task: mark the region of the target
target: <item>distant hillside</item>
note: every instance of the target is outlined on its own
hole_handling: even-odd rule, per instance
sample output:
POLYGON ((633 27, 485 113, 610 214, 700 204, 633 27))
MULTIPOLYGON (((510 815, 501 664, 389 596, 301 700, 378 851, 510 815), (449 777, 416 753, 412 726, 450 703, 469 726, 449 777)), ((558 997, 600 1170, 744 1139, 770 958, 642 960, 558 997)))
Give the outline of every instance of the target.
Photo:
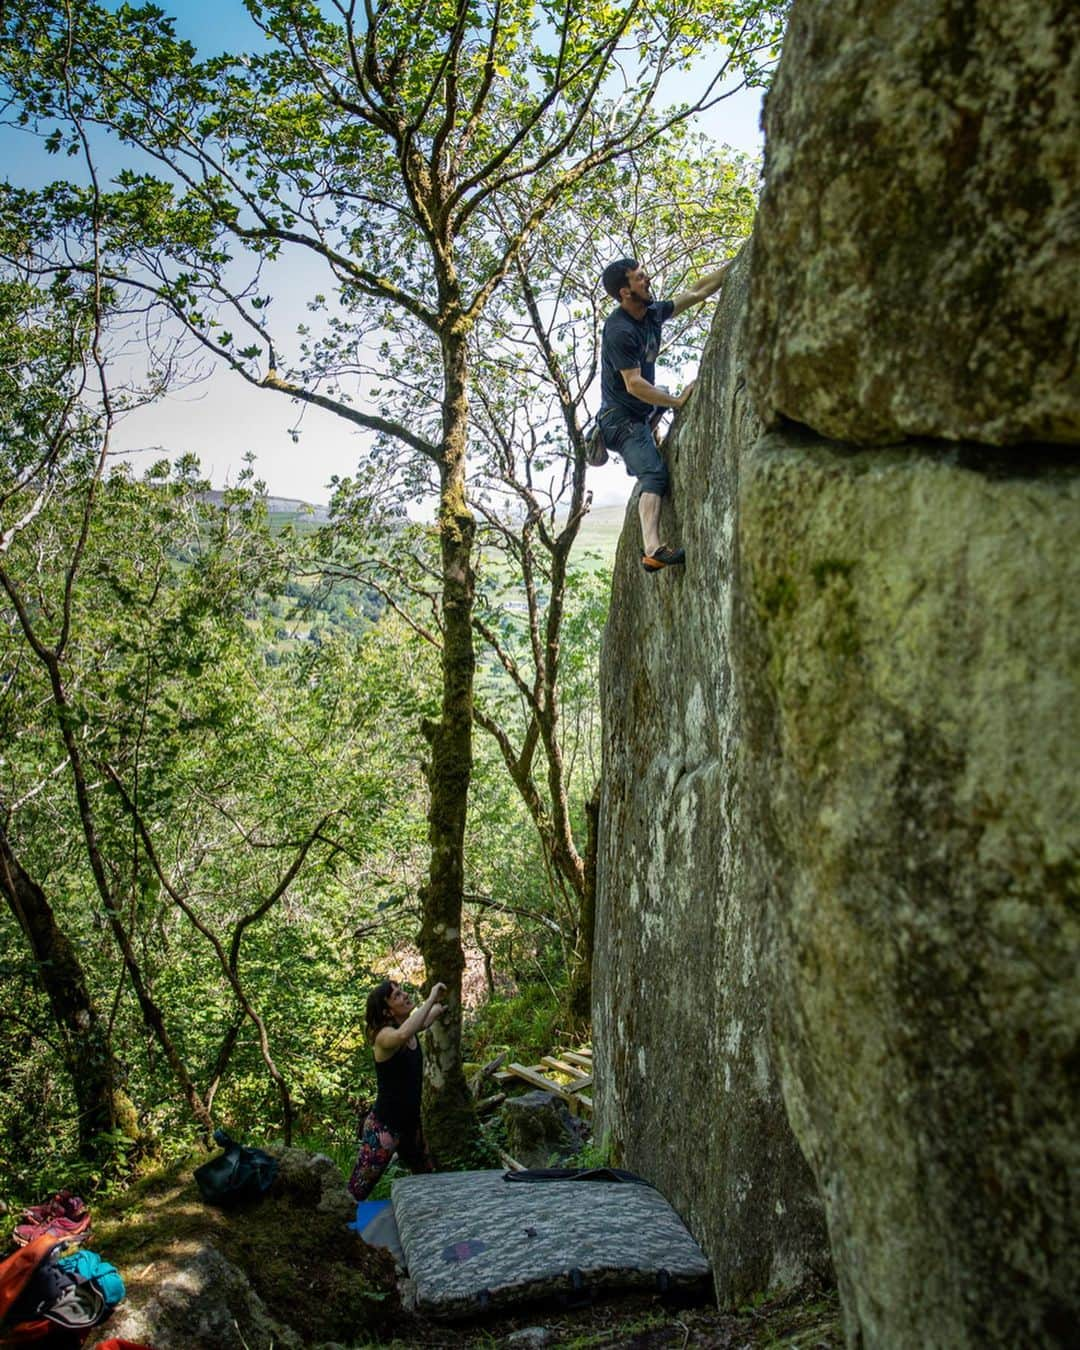
MULTIPOLYGON (((382 597, 359 582, 341 579, 330 585, 295 578, 287 582, 281 594, 263 598, 250 622, 264 634, 268 661, 276 663, 288 652, 307 642, 319 642, 344 633, 358 634, 378 619, 383 609, 382 597)), ((574 560, 588 572, 611 571, 626 510, 621 505, 595 508, 583 522, 574 552, 574 560)), ((266 499, 272 531, 277 532, 286 525, 292 525, 303 535, 329 520, 328 507, 270 495, 266 499)), ((506 574, 499 585, 499 569, 488 577, 495 577, 495 601, 512 611, 525 608, 519 582, 511 582, 506 574)), ((210 500, 220 503, 224 493, 217 491, 206 494, 210 500)))
POLYGON ((617 546, 626 514, 626 505, 594 507, 582 523, 574 553, 591 552, 599 554, 604 565, 609 567, 613 565, 617 546))
MULTIPOLYGON (((290 498, 269 495, 264 498, 268 513, 275 518, 275 524, 285 524, 286 520, 301 521, 308 521, 314 524, 323 524, 329 520, 329 511, 327 506, 290 498)), ((207 500, 217 505, 221 505, 225 495, 224 490, 210 489, 204 495, 207 500)))
POLYGON ((290 514, 302 517, 307 517, 319 524, 326 523, 329 519, 329 508, 324 505, 308 503, 302 500, 268 496, 266 502, 268 511, 272 514, 290 514))
MULTIPOLYGON (((625 515, 625 505, 594 507, 584 521, 580 530, 575 552, 579 558, 584 551, 599 555, 600 564, 608 568, 613 564, 617 545, 625 515)), ((315 527, 329 521, 329 506, 269 495, 265 500, 275 530, 287 524, 294 524, 303 531, 305 526, 315 527)), ((220 502, 223 494, 215 490, 207 494, 209 499, 220 502)))

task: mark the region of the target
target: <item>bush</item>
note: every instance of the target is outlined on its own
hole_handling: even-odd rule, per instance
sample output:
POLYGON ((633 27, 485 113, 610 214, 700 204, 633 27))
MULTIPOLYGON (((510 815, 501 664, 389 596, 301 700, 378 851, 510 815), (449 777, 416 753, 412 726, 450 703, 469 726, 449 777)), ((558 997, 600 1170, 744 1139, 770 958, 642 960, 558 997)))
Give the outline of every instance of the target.
POLYGON ((545 980, 521 986, 512 996, 499 995, 477 1008, 463 1028, 467 1059, 483 1064, 506 1050, 520 1062, 532 1062, 549 1053, 560 1040, 565 1019, 563 1006, 566 989, 560 985, 550 986, 545 980))

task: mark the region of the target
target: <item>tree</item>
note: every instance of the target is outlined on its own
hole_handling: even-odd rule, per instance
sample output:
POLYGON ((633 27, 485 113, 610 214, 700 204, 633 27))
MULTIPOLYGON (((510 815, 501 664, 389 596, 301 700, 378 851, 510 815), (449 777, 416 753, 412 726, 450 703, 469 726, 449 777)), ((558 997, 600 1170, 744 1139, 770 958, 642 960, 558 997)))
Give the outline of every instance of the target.
MULTIPOLYGON (((485 678, 474 697, 474 722, 492 739, 538 833, 565 942, 575 959, 569 1000, 577 1020, 588 1020, 593 902, 588 835, 589 809, 597 784, 583 763, 574 784, 573 747, 563 734, 564 666, 597 645, 604 607, 591 608, 591 644, 578 624, 568 652, 569 612, 589 605, 590 573, 574 562, 578 532, 590 505, 585 456, 586 401, 595 387, 601 325, 611 301, 599 291, 598 276, 608 261, 630 250, 647 260, 664 294, 672 294, 729 255, 749 233, 755 201, 756 169, 742 158, 680 128, 637 154, 631 166, 606 165, 549 216, 477 323, 472 340, 474 406, 470 443, 469 501, 480 520, 477 600, 472 617, 478 662, 491 662, 502 679, 485 678), (626 217, 610 208, 620 200, 633 207, 626 217)), ((442 647, 443 627, 431 539, 423 527, 409 527, 383 508, 405 490, 381 471, 340 483, 334 501, 335 524, 322 532, 324 575, 357 577, 378 590, 436 650, 442 647)), ((711 307, 672 323, 664 368, 677 370, 711 321, 711 307)))
MULTIPOLYGON (((51 285, 40 285, 28 245, 34 222, 27 217, 28 197, 8 192, 0 220, 0 255, 5 261, 0 284, 0 558, 16 549, 63 490, 64 477, 86 475, 93 486, 103 465, 117 402, 105 376, 103 341, 106 303, 100 271, 98 213, 91 214, 89 284, 76 286, 64 272, 52 274, 51 285)), ((35 973, 48 999, 77 1102, 79 1149, 85 1159, 107 1161, 107 1138, 119 1124, 131 1129, 132 1107, 122 1090, 108 1026, 94 999, 75 946, 61 926, 46 895, 15 854, 8 831, 14 813, 45 786, 40 780, 15 800, 0 789, 0 888, 29 947, 35 973)), ((75 572, 87 539, 84 515, 60 588, 54 646, 31 643, 47 670, 54 691, 62 686, 61 665, 69 639, 75 572)), ((33 632, 23 593, 13 586, 7 563, 1 563, 0 584, 15 607, 9 631, 33 632)), ((16 706, 16 672, 9 667, 2 700, 6 715, 16 706)), ((96 182, 87 144, 80 140, 94 187, 96 182)), ((67 724, 64 733, 70 746, 75 744, 74 728, 67 724)))
POLYGON ((94 207, 87 227, 56 240, 45 235, 33 198, 8 190, 0 203, 0 349, 4 354, 0 506, 0 586, 11 609, 4 647, 0 716, 8 749, 0 791, 0 888, 31 950, 38 976, 48 996, 78 1100, 81 1150, 90 1157, 120 1118, 130 1126, 131 1106, 122 1100, 110 1035, 71 941, 44 889, 15 851, 28 838, 23 824, 55 806, 55 793, 74 796, 75 820, 49 833, 46 852, 54 856, 75 836, 145 1023, 155 1037, 196 1119, 209 1133, 211 1100, 236 1036, 227 1030, 209 1086, 201 1092, 147 975, 126 893, 141 894, 146 869, 216 951, 225 977, 244 1012, 259 1028, 263 1059, 281 1089, 286 1137, 291 1129, 290 1095, 270 1055, 263 1023, 244 991, 238 968, 242 933, 279 899, 296 874, 320 828, 297 846, 283 876, 254 908, 235 923, 227 951, 162 867, 147 822, 171 791, 160 784, 183 750, 176 735, 178 676, 193 681, 228 649, 248 587, 269 576, 251 491, 237 490, 220 512, 199 502, 204 486, 184 463, 170 485, 156 472, 142 488, 107 470, 113 421, 133 398, 110 384, 109 324, 116 319, 120 301, 102 282, 96 173, 87 153, 94 207), (177 568, 195 521, 195 547, 183 571, 177 568), (120 800, 122 812, 110 811, 109 785, 120 800))
POLYGON ((77 1106, 77 1127, 81 1154, 89 1161, 108 1160, 107 1139, 116 1128, 134 1133, 132 1105, 120 1087, 120 1076, 106 1022, 91 995, 87 978, 75 948, 57 921, 43 889, 27 874, 14 854, 5 830, 0 824, 0 889, 28 943, 35 970, 47 997, 60 1038, 64 1064, 73 1085, 77 1106))
MULTIPOLYGON (((298 1026, 296 1001, 282 996, 325 943, 321 932, 300 945, 301 915, 348 908, 347 932, 365 927, 377 903, 354 898, 374 882, 372 859, 412 841, 407 811, 416 790, 404 772, 393 701, 414 717, 428 705, 400 684, 388 698, 385 683, 403 665, 389 633, 378 630, 386 654, 377 666, 341 637, 301 648, 274 666, 259 662, 261 637, 246 618, 254 595, 274 581, 260 546, 269 544, 245 512, 259 510, 253 494, 238 490, 220 507, 206 500, 200 480, 159 476, 138 484, 116 473, 101 481, 74 584, 58 691, 51 678, 57 599, 87 486, 77 475, 17 538, 0 568, 0 581, 16 612, 0 653, 1 804, 5 809, 0 881, 45 981, 63 1046, 72 1038, 68 1022, 87 1032, 69 1057, 77 1076, 91 1077, 90 1033, 121 1026, 126 1066, 111 1078, 131 1086, 133 1053, 141 1046, 148 1062, 132 1095, 142 1112, 179 1086, 190 1116, 209 1129, 220 1087, 236 1069, 247 1079, 246 1097, 228 1093, 230 1106, 289 1136, 298 1109, 293 1073, 308 1054, 303 1042, 317 1008, 298 1026), (251 1112, 258 1070, 272 1080, 276 1099, 251 1112), (88 970, 83 980, 68 957, 75 950, 88 970)), ((80 1105, 94 1084, 74 1078, 80 1105)), ((350 1021, 362 1018, 352 999, 350 1021)))
POLYGON ((253 0, 248 8, 272 46, 268 53, 199 63, 158 10, 81 6, 76 16, 48 0, 14 0, 5 19, 8 55, 7 78, 28 117, 57 117, 56 67, 78 71, 77 113, 104 123, 165 168, 164 180, 130 170, 110 200, 110 248, 129 257, 127 276, 169 305, 195 338, 250 382, 337 413, 374 434, 376 455, 393 443, 415 456, 417 480, 434 476, 439 503, 442 694, 438 718, 427 722, 430 870, 424 893, 421 945, 428 971, 449 984, 451 1012, 434 1029, 432 1140, 437 1151, 451 1157, 472 1134, 471 1108, 460 1062, 460 986, 464 832, 471 765, 475 520, 466 495, 472 337, 490 302, 549 213, 601 167, 652 145, 695 111, 719 99, 725 74, 754 79, 779 34, 776 7, 711 0, 670 0, 658 7, 631 0, 619 9, 593 3, 534 6, 521 0, 406 5, 399 0, 332 0, 333 21, 311 0, 253 0), (336 304, 326 327, 291 362, 269 312, 269 274, 290 249, 321 262, 336 304), (723 37, 727 54, 693 102, 660 111, 659 94, 667 75, 688 69, 723 37), (388 384, 379 392, 345 387, 344 376, 371 342, 378 343, 388 384), (255 277, 242 281, 231 249, 257 261, 255 277), (429 388, 436 371, 437 403, 416 405, 416 385, 429 388))
MULTIPOLYGON (((521 251, 513 277, 487 315, 482 350, 477 352, 478 434, 487 447, 471 491, 485 525, 480 538, 520 576, 527 607, 521 625, 515 625, 498 606, 479 607, 474 626, 505 671, 527 714, 521 723, 487 699, 477 712, 477 722, 495 741, 540 833, 550 866, 572 900, 577 953, 570 993, 571 1011, 587 1016, 591 975, 597 781, 580 785, 585 846, 576 838, 569 801, 571 776, 561 726, 568 595, 585 580, 572 566, 572 551, 589 504, 585 454, 586 401, 597 380, 601 327, 610 303, 597 284, 605 264, 628 251, 648 260, 661 294, 673 295, 694 277, 729 256, 750 231, 755 198, 753 166, 681 126, 635 155, 630 165, 609 164, 562 207, 556 222, 521 251), (625 217, 610 210, 620 200, 629 207, 625 217)), ((703 336, 711 314, 692 309, 670 332, 664 362, 675 371, 703 336)))

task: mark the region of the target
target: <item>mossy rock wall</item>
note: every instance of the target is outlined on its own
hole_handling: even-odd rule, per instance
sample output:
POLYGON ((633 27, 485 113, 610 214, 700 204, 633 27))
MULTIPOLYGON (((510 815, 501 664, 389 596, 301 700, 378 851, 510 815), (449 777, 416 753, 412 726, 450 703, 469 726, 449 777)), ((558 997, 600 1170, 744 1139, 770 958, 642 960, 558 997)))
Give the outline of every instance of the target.
POLYGON ((1080 738, 1080 629, 1075 620, 1079 580, 1080 472, 1058 453, 1029 448, 1023 472, 987 458, 985 450, 913 444, 894 451, 854 451, 807 436, 780 433, 757 441, 740 463, 738 664, 755 800, 745 810, 768 847, 770 987, 781 1081, 795 1130, 822 1188, 851 1341, 873 1347, 1063 1346, 1080 1315, 1080 1134, 1076 1125, 1080 999, 1080 814, 1077 809, 1076 754, 1080 738))
POLYGON ((609 1134, 620 1161, 654 1181, 689 1224, 711 1259, 721 1298, 733 1301, 829 1268, 822 1205, 785 1115, 768 1024, 771 956, 766 931, 766 855, 749 824, 745 715, 737 680, 735 638, 738 457, 761 431, 746 398, 739 335, 749 260, 744 254, 723 293, 700 383, 669 453, 674 479, 673 503, 665 506, 664 533, 688 548, 687 570, 650 577, 641 569, 636 500, 631 503, 616 562, 613 597, 602 657, 603 779, 598 865, 597 949, 594 964, 594 1033, 599 1135, 609 1134))
POLYGON ((1080 174, 1080 8, 1066 0, 925 0, 915 5, 886 0, 794 0, 777 77, 765 103, 766 173, 759 217, 750 329, 752 395, 770 426, 788 418, 829 436, 864 444, 921 436, 1013 446, 1021 458, 1026 444, 1046 440, 1073 444, 1080 436, 1080 235, 1075 190, 1080 174))
POLYGON ((604 782, 600 825, 594 1011, 598 1122, 625 1162, 660 1184, 710 1254, 723 1300, 821 1266, 823 1209, 851 1346, 934 1350, 1071 1345, 1080 1321, 1080 628, 1080 465, 1076 426, 1074 253, 1057 208, 1075 185, 1062 128, 1075 111, 1075 6, 900 6, 796 3, 767 122, 767 188, 751 245, 724 286, 696 390, 667 449, 673 480, 661 534, 688 549, 685 571, 644 574, 635 500, 620 544, 602 665, 604 782), (1017 192, 1045 188, 1044 214, 1016 232, 1017 192), (950 177, 941 157, 958 119, 968 168, 950 177), (1009 81, 1043 90, 1028 121, 1009 81), (997 283, 986 305, 975 282, 992 271, 997 283), (956 97, 927 120, 933 90, 956 97), (1019 43, 1023 58, 988 71, 1019 43), (963 110, 985 97, 977 127, 963 110))

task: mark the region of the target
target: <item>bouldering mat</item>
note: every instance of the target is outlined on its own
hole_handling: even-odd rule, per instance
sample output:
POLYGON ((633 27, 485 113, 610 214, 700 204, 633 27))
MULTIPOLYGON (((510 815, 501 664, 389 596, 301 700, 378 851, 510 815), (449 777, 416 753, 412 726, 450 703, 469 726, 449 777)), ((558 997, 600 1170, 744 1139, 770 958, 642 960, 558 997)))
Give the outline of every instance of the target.
POLYGON ((389 1199, 374 1201, 363 1201, 358 1203, 355 1220, 346 1226, 357 1232, 366 1243, 387 1248, 402 1267, 404 1264, 404 1256, 399 1239, 393 1209, 389 1199))
POLYGON ((355 1220, 347 1226, 362 1234, 365 1227, 378 1215, 389 1207, 391 1202, 387 1199, 373 1201, 369 1200, 363 1201, 357 1203, 355 1220))
POLYGON ((405 1266, 405 1260, 392 1207, 389 1204, 368 1222, 361 1232, 362 1239, 369 1244, 383 1247, 390 1251, 401 1266, 405 1266))
POLYGON ((507 1183, 501 1171, 462 1172, 401 1177, 392 1186, 393 1209, 409 1275, 415 1286, 418 1311, 447 1318, 470 1316, 477 1312, 535 1298, 555 1296, 583 1297, 595 1291, 646 1287, 674 1291, 706 1286, 710 1272, 706 1258, 674 1210, 654 1188, 645 1185, 562 1180, 525 1185, 507 1183))

